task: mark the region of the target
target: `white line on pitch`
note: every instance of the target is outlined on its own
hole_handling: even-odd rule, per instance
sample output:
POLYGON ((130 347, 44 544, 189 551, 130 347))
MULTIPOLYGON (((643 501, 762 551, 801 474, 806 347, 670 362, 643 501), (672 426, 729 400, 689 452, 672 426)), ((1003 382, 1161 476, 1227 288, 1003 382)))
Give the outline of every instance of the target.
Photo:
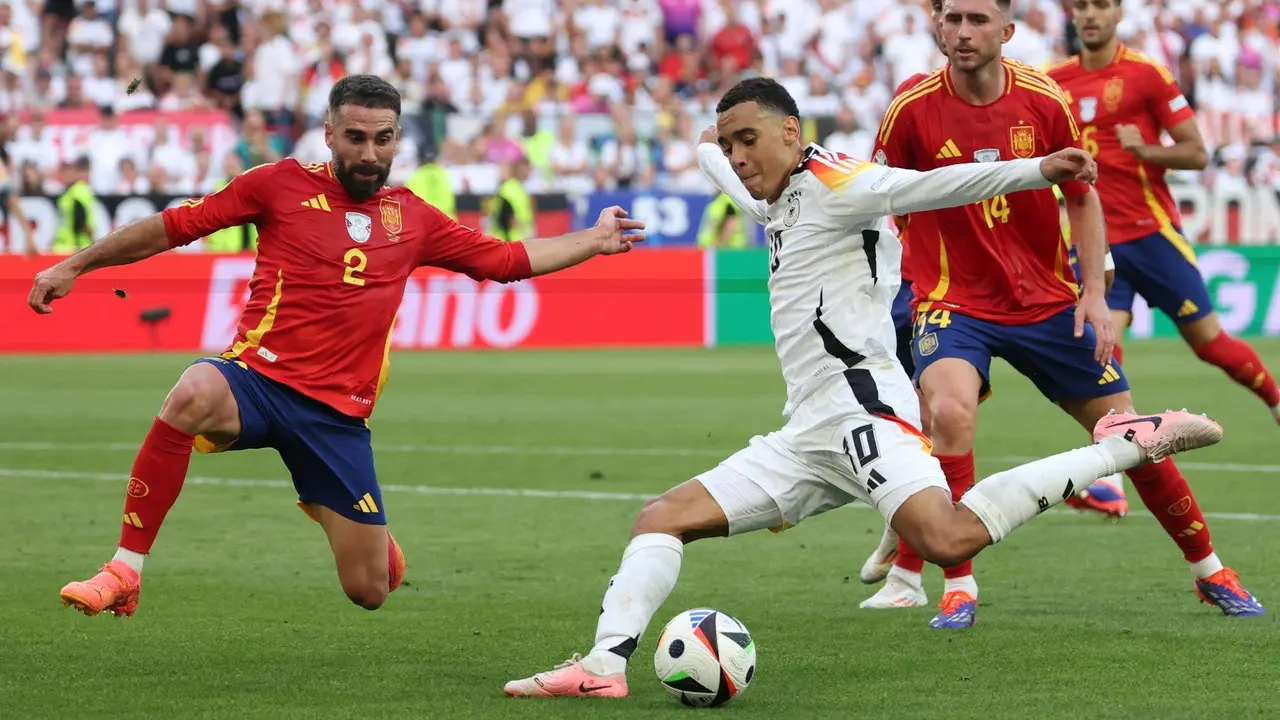
MULTIPOLYGON (((681 457, 721 459, 733 454, 737 449, 654 447, 528 446, 481 445, 389 444, 375 446, 375 453, 458 455, 604 457, 681 457)), ((102 442, 94 443, 32 442, 0 442, 0 451, 99 452, 136 452, 139 443, 102 442)), ((1271 474, 1280 473, 1280 465, 1269 464, 1215 463, 1185 461, 1178 459, 1178 466, 1191 470, 1271 474)), ((996 456, 987 458, 997 462, 1014 464, 1030 462, 1042 458, 1026 456, 996 456)))
MULTIPOLYGON (((605 500, 638 502, 652 498, 652 494, 561 490, 546 490, 515 488, 442 487, 435 486, 385 484, 380 487, 385 492, 436 495, 522 497, 564 499, 605 500)), ((25 478, 59 480, 82 480, 124 483, 126 477, 119 474, 12 468, 0 468, 0 478, 25 478)), ((189 484, 228 487, 292 488, 292 482, 276 479, 255 479, 190 476, 184 481, 189 484)), ((1204 516, 1209 519, 1266 522, 1280 521, 1280 515, 1266 514, 1205 512, 1204 516)), ((1085 514, 1061 508, 1055 515, 1064 516, 1085 514)), ((852 503, 844 508, 866 510, 872 509, 861 503, 852 503)), ((1143 511, 1135 511, 1137 515, 1148 514, 1143 511)))

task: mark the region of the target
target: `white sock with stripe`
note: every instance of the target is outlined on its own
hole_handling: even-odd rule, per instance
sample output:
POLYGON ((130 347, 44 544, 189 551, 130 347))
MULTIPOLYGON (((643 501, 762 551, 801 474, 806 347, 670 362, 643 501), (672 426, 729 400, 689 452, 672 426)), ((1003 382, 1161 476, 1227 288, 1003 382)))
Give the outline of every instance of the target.
POLYGON ((683 543, 674 536, 658 533, 647 533, 634 537, 625 549, 619 570, 611 579, 603 600, 593 649, 583 661, 584 668, 595 675, 612 675, 625 672, 627 661, 636 648, 640 637, 656 612, 675 587, 683 557, 683 543))
POLYGON ((1058 454, 1004 471, 980 481, 967 491, 960 502, 973 512, 985 525, 995 544, 1015 529, 1050 507, 1064 501, 1078 490, 1091 484, 1102 477, 1134 467, 1141 463, 1141 452, 1138 446, 1118 436, 1108 436, 1095 445, 1058 454))
POLYGON ((123 562, 141 575, 146 555, 144 554, 122 548, 118 548, 112 560, 118 560, 123 562))

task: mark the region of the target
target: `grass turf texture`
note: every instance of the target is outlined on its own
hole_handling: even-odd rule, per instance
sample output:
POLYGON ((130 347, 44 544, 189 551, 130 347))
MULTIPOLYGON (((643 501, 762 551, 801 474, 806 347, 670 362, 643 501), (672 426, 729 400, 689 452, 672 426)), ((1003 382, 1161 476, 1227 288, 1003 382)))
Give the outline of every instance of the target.
MULTIPOLYGON (((768 349, 700 351, 396 355, 390 385, 372 423, 390 524, 408 556, 407 582, 378 613, 360 610, 341 595, 324 535, 295 508, 283 466, 270 450, 194 458, 189 481, 149 560, 138 614, 131 620, 85 617, 58 604, 58 587, 91 574, 115 549, 128 466, 165 392, 191 358, 171 355, 0 359, 0 384, 7 411, 0 420, 0 480, 8 505, 1 538, 0 706, 11 717, 69 717, 88 710, 103 717, 426 717, 430 718, 675 717, 691 711, 669 700, 652 673, 652 652, 662 623, 686 608, 711 605, 739 617, 755 635, 760 665, 751 689, 721 710, 742 718, 817 717, 1077 718, 1082 717, 1275 717, 1276 617, 1235 621, 1196 601, 1191 576, 1175 547, 1129 491, 1135 514, 1118 523, 1055 509, 978 558, 982 602, 977 629, 955 634, 925 627, 934 610, 865 611, 856 605, 873 590, 857 582, 857 570, 880 536, 881 518, 864 507, 834 511, 786 532, 699 542, 687 550, 679 587, 654 619, 631 665, 631 698, 623 701, 527 701, 502 697, 503 682, 545 669, 591 644, 601 593, 619 561, 638 498, 566 497, 562 492, 651 494, 686 479, 779 422, 783 388, 768 349), (555 491, 551 495, 474 494, 477 489, 555 491)), ((1183 407, 1208 412, 1228 429, 1223 445, 1185 457, 1184 467, 1207 513, 1218 553, 1274 613, 1280 613, 1280 493, 1276 427, 1260 403, 1175 342, 1128 347, 1127 366, 1141 408, 1183 407)), ((978 448, 979 475, 1085 443, 1086 435, 1003 364, 997 364, 994 397, 981 408, 978 448)), ((941 597, 941 574, 930 567, 925 582, 932 603, 941 597)), ((1280 343, 1258 346, 1273 366, 1280 365, 1280 343)))

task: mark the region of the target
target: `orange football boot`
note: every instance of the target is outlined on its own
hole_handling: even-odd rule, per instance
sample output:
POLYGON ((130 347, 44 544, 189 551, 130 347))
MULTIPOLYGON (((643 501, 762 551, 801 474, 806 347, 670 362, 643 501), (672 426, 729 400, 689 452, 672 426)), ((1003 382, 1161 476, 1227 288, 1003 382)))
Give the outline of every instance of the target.
POLYGON ((102 567, 101 571, 90 579, 67 584, 60 591, 61 603, 75 608, 88 616, 93 616, 107 610, 117 616, 132 616, 137 608, 140 590, 141 575, 121 560, 112 560, 102 567))

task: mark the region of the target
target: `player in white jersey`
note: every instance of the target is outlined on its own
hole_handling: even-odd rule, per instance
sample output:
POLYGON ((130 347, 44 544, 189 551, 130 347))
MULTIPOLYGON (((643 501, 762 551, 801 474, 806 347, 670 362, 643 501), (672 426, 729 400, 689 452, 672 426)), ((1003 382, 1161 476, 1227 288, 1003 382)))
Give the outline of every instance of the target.
POLYGON ((919 429, 919 406, 913 387, 898 360, 890 306, 899 286, 901 247, 884 216, 955 206, 1073 179, 1093 182, 1097 169, 1088 153, 1070 148, 1045 158, 952 166, 924 173, 865 163, 801 143, 798 112, 792 97, 774 80, 752 77, 729 90, 717 106, 718 145, 699 144, 701 169, 752 218, 765 225, 769 241, 771 323, 787 389, 784 427, 752 441, 719 465, 643 504, 618 570, 605 591, 593 649, 585 658, 577 654, 552 670, 506 684, 505 693, 515 696, 627 696, 626 665, 649 621, 677 583, 684 544, 699 539, 794 526, 806 518, 860 499, 878 509, 899 535, 930 561, 943 565, 959 564, 1096 478, 1180 451, 1217 443, 1223 431, 1214 421, 1182 411, 1149 416, 1111 415, 1095 427, 1095 444, 1005 471, 976 484, 957 504, 953 504, 941 469, 919 429))

